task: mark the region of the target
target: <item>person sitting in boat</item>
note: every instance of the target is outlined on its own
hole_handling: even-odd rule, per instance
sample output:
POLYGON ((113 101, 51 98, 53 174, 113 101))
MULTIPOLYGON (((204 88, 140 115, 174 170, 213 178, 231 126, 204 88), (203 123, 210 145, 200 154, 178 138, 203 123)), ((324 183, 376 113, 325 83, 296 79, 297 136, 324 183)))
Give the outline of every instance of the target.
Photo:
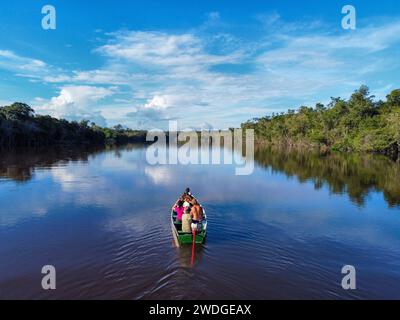
POLYGON ((176 207, 179 201, 182 201, 184 207, 188 207, 193 198, 192 196, 191 196, 186 192, 182 194, 176 202, 173 207, 174 208, 176 207))
POLYGON ((190 207, 191 205, 192 199, 187 197, 182 196, 182 197, 179 198, 175 203, 172 208, 174 211, 176 207, 177 207, 179 202, 182 202, 183 209, 184 207, 185 209, 190 207))
POLYGON ((190 213, 192 219, 192 223, 194 224, 198 224, 202 222, 203 218, 203 211, 200 205, 195 199, 192 207, 190 213))
POLYGON ((190 188, 186 188, 186 189, 183 195, 181 196, 188 196, 193 197, 192 193, 191 192, 190 188))
MULTIPOLYGON (((183 206, 186 208, 191 208, 193 206, 195 199, 191 194, 190 191, 184 193, 181 198, 184 202, 183 206)), ((189 190, 191 189, 186 189, 189 190)))
POLYGON ((182 217, 185 211, 185 209, 183 205, 183 201, 182 200, 178 200, 178 201, 174 207, 173 210, 176 214, 177 212, 177 221, 182 221, 182 217))
POLYGON ((182 217, 182 231, 185 233, 191 233, 192 228, 191 227, 191 219, 190 210, 189 208, 185 208, 185 211, 182 217))
POLYGON ((183 198, 183 206, 186 208, 191 208, 193 199, 187 196, 183 198))
POLYGON ((190 188, 186 188, 185 192, 182 194, 181 199, 185 199, 183 200, 189 203, 193 203, 192 202, 194 198, 193 194, 191 192, 190 188))

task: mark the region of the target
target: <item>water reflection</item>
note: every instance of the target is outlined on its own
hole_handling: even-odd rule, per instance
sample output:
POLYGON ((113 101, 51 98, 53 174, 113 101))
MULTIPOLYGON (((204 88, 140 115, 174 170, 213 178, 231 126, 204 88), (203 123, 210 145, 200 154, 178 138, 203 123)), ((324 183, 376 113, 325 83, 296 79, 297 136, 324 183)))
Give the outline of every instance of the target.
POLYGON ((400 298, 400 210, 392 206, 399 206, 399 164, 378 156, 305 153, 292 150, 256 149, 257 166, 252 176, 235 176, 234 166, 149 166, 143 146, 129 146, 101 150, 50 150, 1 154, 0 203, 0 298, 69 298, 153 299, 328 298, 400 298), (207 211, 209 226, 207 243, 202 247, 197 247, 193 256, 191 246, 174 248, 170 222, 170 207, 187 185, 191 187, 207 211), (357 265, 359 289, 355 292, 345 292, 340 288, 341 269, 344 264, 357 265), (45 264, 55 264, 59 276, 56 292, 44 292, 40 286, 40 269, 45 264))
POLYGON ((257 163, 264 167, 270 168, 276 172, 281 172, 290 177, 297 177, 298 181, 302 183, 309 181, 313 182, 316 190, 320 189, 326 184, 332 193, 341 194, 348 194, 351 200, 359 205, 363 205, 370 192, 382 192, 389 206, 400 206, 400 163, 392 160, 384 156, 368 154, 361 155, 357 154, 321 153, 317 151, 290 149, 284 149, 276 147, 258 147, 255 151, 255 158, 257 163))
POLYGON ((205 246, 194 246, 194 247, 190 245, 177 247, 175 243, 174 244, 175 250, 177 255, 180 267, 185 268, 193 268, 197 265, 201 263, 203 257, 204 247, 205 246))
MULTIPOLYGON (((400 206, 400 162, 396 162, 384 156, 368 154, 347 154, 333 153, 273 147, 262 147, 258 146, 255 150, 255 160, 258 165, 270 169, 274 172, 284 173, 287 177, 296 177, 300 183, 312 181, 316 191, 327 185, 332 193, 339 194, 348 194, 351 200, 360 206, 364 205, 366 199, 371 192, 382 192, 386 201, 390 207, 400 206)), ((88 162, 89 158, 105 151, 113 153, 115 159, 121 159, 123 151, 128 152, 143 148, 143 145, 132 144, 121 147, 95 148, 68 148, 25 149, 17 151, 0 153, 0 179, 8 179, 18 182, 26 182, 31 180, 36 170, 62 166, 72 162, 88 162)), ((155 185, 169 185, 175 180, 172 172, 168 166, 146 166, 144 170, 155 185)), ((65 177, 60 179, 69 180, 65 177)))
POLYGON ((50 168, 56 165, 62 165, 71 161, 74 162, 80 161, 87 162, 89 157, 105 150, 102 148, 82 148, 56 148, 52 148, 46 148, 32 149, 28 148, 10 151, 6 151, 2 150, 0 153, 0 179, 10 179, 19 182, 25 182, 31 180, 36 169, 41 169, 50 168))

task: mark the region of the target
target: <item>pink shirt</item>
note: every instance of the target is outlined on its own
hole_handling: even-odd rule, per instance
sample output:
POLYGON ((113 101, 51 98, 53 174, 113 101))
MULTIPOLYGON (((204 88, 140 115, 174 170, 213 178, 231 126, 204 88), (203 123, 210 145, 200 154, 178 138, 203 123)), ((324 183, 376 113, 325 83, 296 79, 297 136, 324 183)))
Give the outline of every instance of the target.
POLYGON ((177 220, 181 221, 182 219, 183 213, 184 215, 185 208, 183 207, 177 207, 176 206, 175 211, 177 214, 177 220))

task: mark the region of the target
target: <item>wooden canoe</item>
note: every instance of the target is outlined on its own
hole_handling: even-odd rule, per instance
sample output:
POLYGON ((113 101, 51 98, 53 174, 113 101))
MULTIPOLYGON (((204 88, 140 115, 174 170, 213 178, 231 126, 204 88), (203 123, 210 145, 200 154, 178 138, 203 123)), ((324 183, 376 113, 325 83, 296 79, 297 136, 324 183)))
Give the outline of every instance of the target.
MULTIPOLYGON (((178 221, 177 220, 177 215, 172 209, 171 211, 171 225, 174 238, 175 241, 177 246, 189 244, 193 244, 193 234, 191 233, 185 233, 182 231, 182 223, 178 221)), ((205 242, 207 230, 207 218, 206 213, 203 207, 202 206, 203 214, 204 218, 202 222, 202 230, 201 232, 196 234, 196 239, 195 243, 198 244, 202 244, 205 242)))

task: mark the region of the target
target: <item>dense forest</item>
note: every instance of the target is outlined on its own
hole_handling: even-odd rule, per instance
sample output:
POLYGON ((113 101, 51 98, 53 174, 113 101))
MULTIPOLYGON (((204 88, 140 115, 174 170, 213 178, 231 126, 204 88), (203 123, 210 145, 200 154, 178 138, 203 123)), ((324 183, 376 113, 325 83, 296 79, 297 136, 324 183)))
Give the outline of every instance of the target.
POLYGON ((252 120, 241 125, 243 129, 251 128, 255 130, 256 137, 258 144, 282 144, 294 146, 316 146, 332 150, 345 151, 358 151, 382 153, 398 159, 400 151, 400 89, 392 91, 387 97, 386 101, 376 101, 374 96, 370 95, 369 88, 362 85, 358 90, 354 92, 348 100, 340 98, 331 98, 331 102, 327 106, 318 103, 314 108, 303 106, 296 111, 290 110, 286 113, 276 114, 252 120))
POLYGON ((99 145, 107 143, 114 143, 118 144, 130 142, 140 142, 145 141, 146 132, 142 131, 137 131, 129 129, 125 129, 120 125, 113 128, 103 128, 87 121, 78 122, 74 121, 70 122, 66 120, 53 118, 49 116, 36 115, 31 107, 22 103, 15 103, 9 106, 0 107, 0 147, 9 148, 32 146, 67 145, 99 145))

